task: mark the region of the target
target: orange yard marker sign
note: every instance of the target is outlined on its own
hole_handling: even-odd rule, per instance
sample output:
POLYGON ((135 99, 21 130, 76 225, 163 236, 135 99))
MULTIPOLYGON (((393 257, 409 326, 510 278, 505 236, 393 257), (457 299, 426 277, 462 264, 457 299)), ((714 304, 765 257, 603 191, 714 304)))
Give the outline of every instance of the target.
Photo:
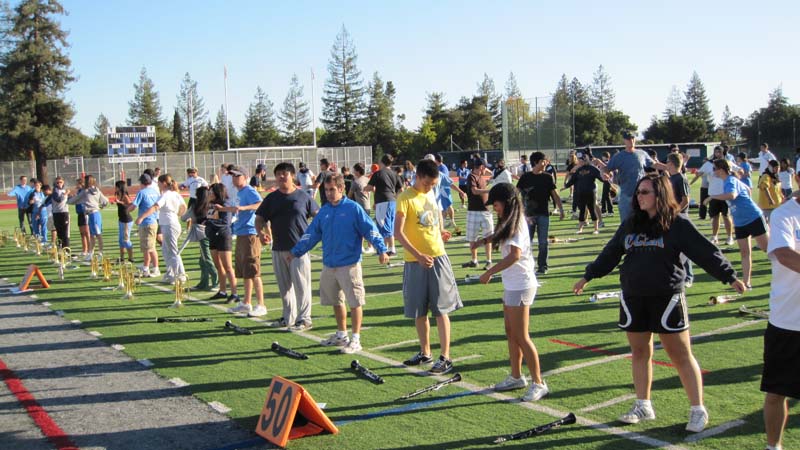
POLYGON ((309 393, 301 385, 276 375, 272 380, 268 390, 266 400, 256 427, 256 433, 272 443, 284 448, 289 440, 318 434, 325 431, 335 434, 339 432, 336 427, 319 407, 309 393))
POLYGON ((49 284, 41 272, 37 265, 31 263, 19 286, 19 291, 24 291, 28 290, 28 287, 34 276, 38 278, 43 288, 49 288, 49 284))

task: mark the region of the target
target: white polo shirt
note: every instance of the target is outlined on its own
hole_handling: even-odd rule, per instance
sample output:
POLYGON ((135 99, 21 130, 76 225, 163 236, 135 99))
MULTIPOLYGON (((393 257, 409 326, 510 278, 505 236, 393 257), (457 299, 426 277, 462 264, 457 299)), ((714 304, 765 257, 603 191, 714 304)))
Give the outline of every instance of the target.
POLYGON ((797 252, 800 247, 800 206, 796 199, 792 199, 772 211, 770 218, 770 237, 767 251, 772 267, 772 275, 770 297, 770 315, 769 322, 775 326, 787 330, 800 331, 800 273, 794 271, 781 264, 774 255, 774 250, 786 247, 797 252))

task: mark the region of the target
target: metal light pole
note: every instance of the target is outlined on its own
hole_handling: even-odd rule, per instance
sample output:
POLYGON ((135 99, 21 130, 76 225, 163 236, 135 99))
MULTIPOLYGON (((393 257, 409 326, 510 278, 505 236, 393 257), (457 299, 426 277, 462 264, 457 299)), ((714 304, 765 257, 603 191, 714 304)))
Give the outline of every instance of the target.
POLYGON ((315 117, 315 105, 314 84, 315 78, 313 68, 311 68, 311 87, 312 119, 313 145, 316 149, 317 145, 317 139, 315 117))
POLYGON ((190 88, 189 93, 189 105, 190 131, 190 140, 192 160, 192 167, 196 167, 195 164, 195 144, 194 127, 193 106, 193 102, 192 91, 190 88))
POLYGON ((230 135, 229 130, 228 107, 227 84, 227 66, 224 66, 224 85, 225 115, 226 137, 227 150, 230 150, 230 135))

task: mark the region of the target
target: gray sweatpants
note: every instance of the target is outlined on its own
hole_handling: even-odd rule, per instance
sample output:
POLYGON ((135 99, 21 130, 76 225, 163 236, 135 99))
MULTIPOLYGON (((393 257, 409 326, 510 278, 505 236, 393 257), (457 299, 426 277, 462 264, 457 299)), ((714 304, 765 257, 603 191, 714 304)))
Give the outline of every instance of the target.
POLYGON ((180 224, 161 225, 161 231, 163 236, 162 245, 162 254, 167 267, 166 276, 170 279, 180 276, 185 275, 185 271, 182 259, 179 253, 179 246, 178 242, 181 232, 181 228, 180 224))
POLYGON ((311 315, 311 267, 310 258, 307 253, 299 258, 293 258, 291 263, 287 263, 286 258, 290 251, 272 251, 272 265, 282 301, 283 309, 283 317, 288 327, 300 322, 312 324, 311 315))

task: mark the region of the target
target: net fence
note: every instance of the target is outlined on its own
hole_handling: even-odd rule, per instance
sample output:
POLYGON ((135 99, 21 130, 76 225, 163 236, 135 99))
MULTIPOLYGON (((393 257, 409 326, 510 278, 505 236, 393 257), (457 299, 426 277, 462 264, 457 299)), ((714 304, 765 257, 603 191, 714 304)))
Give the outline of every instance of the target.
POLYGON ((507 158, 524 154, 528 155, 534 151, 541 151, 550 157, 554 164, 562 159, 566 159, 566 155, 574 146, 574 131, 573 108, 570 99, 557 96, 532 97, 531 98, 511 97, 504 102, 502 108, 503 144, 503 151, 507 158))

